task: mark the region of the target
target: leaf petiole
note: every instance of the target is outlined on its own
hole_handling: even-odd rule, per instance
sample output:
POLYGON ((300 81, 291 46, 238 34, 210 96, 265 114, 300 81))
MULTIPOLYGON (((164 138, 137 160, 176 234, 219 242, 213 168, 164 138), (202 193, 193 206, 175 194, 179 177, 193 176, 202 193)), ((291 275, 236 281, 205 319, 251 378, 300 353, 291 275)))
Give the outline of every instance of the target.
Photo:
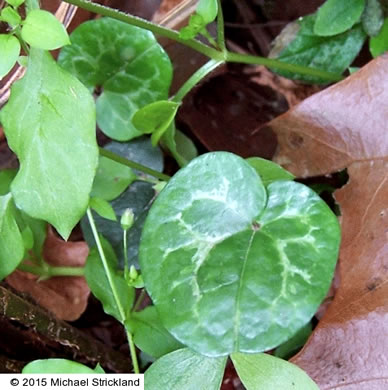
MULTIPOLYGON (((87 215, 95 241, 97 246, 98 252, 104 268, 106 276, 116 304, 119 311, 121 321, 124 326, 127 319, 126 313, 119 298, 117 289, 110 271, 108 264, 102 245, 95 223, 92 213, 89 206, 87 210, 87 215)), ((136 350, 131 332, 125 327, 129 345, 131 357, 135 373, 140 373, 137 359, 136 350)))
POLYGON ((167 175, 152 169, 143 165, 127 159, 115 153, 103 148, 99 148, 100 155, 101 155, 128 167, 141 171, 154 177, 164 181, 168 181, 171 177, 167 175))
POLYGON ((52 266, 46 263, 43 265, 30 265, 23 263, 16 267, 22 271, 31 273, 35 275, 39 275, 41 280, 45 280, 51 277, 60 276, 84 276, 84 267, 64 267, 52 266))

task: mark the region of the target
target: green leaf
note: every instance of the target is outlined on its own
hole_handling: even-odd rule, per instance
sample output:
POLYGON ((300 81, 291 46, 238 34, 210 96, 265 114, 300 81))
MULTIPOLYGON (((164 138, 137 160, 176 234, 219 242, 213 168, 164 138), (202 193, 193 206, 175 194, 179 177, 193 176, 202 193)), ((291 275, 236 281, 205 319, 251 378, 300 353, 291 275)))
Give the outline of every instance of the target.
POLYGON ((100 198, 92 197, 90 200, 89 204, 91 208, 97 212, 100 216, 106 219, 113 221, 117 221, 117 218, 115 213, 110 203, 105 200, 100 198))
POLYGON ((139 131, 146 134, 152 134, 151 140, 153 145, 156 146, 162 136, 166 131, 174 119, 180 104, 172 101, 163 100, 148 104, 137 111, 132 118, 132 122, 139 131))
POLYGON ((47 223, 44 221, 32 218, 23 212, 19 211, 20 218, 18 220, 18 224, 20 220, 19 228, 22 225, 26 227, 31 230, 33 237, 33 245, 32 249, 37 258, 42 258, 42 251, 44 243, 46 238, 47 232, 47 223))
POLYGON ((95 176, 92 189, 91 196, 97 197, 109 201, 116 198, 132 183, 138 178, 131 168, 127 167, 108 158, 100 156, 99 163, 96 176, 95 176))
POLYGON ((308 339, 312 332, 312 326, 310 322, 299 330, 297 332, 294 336, 283 344, 278 347, 274 352, 274 356, 284 359, 288 360, 298 352, 304 345, 308 339))
POLYGON ((226 358, 209 358, 198 354, 186 348, 175 351, 164 356, 151 365, 145 373, 145 389, 150 390, 159 390, 163 389, 174 390, 219 390, 221 385, 226 362, 226 358))
POLYGON ((235 353, 230 356, 241 380, 247 390, 266 390, 270 389, 293 390, 320 390, 315 383, 304 371, 297 366, 291 363, 267 354, 247 354, 235 353))
POLYGON ((13 85, 9 102, 1 112, 1 119, 9 145, 19 158, 20 169, 11 186, 12 193, 17 206, 31 216, 51 223, 66 240, 72 229, 84 214, 87 207, 98 160, 98 151, 95 135, 95 108, 93 98, 81 83, 57 65, 49 53, 32 48, 26 74, 23 79, 13 85))
POLYGON ((176 147, 176 153, 180 155, 187 163, 191 161, 193 159, 198 156, 198 152, 196 147, 192 140, 188 137, 182 132, 180 130, 176 129, 174 138, 176 147))
POLYGON ((351 0, 347 1, 327 0, 318 10, 316 20, 314 26, 314 34, 321 36, 330 36, 342 33, 353 27, 360 19, 365 7, 365 0, 351 0))
POLYGON ((380 31, 383 25, 384 21, 384 16, 383 9, 379 0, 366 0, 366 6, 364 11, 362 15, 362 24, 365 31, 369 36, 376 36, 380 31))
POLYGON ((194 158, 198 156, 197 150, 193 142, 186 136, 175 127, 175 123, 173 122, 162 136, 161 141, 162 146, 168 149, 177 162, 180 167, 185 166, 190 161, 194 158))
POLYGON ((7 75, 12 68, 16 62, 19 56, 20 52, 20 45, 19 40, 15 37, 11 35, 4 34, 0 34, 0 80, 6 75, 7 75))
POLYGON ((110 18, 102 18, 81 24, 71 35, 72 45, 62 49, 59 58, 59 63, 66 69, 75 75, 86 85, 90 88, 102 88, 102 92, 97 99, 97 122, 102 131, 111 138, 122 141, 129 140, 142 134, 132 125, 132 116, 141 107, 153 102, 167 98, 172 76, 172 65, 167 55, 150 32, 110 18))
POLYGON ((101 366, 97 365, 95 369, 92 369, 80 363, 73 361, 65 359, 43 359, 41 360, 36 360, 29 363, 23 368, 22 373, 25 374, 88 374, 105 373, 101 366))
POLYGON ((370 39, 369 44, 370 51, 373 57, 376 57, 382 54, 388 50, 388 19, 387 17, 384 21, 383 27, 381 29, 378 35, 370 39))
POLYGON ((133 312, 126 325, 134 335, 134 341, 137 347, 141 350, 154 358, 158 358, 183 347, 178 341, 169 334, 162 324, 156 309, 154 306, 150 306, 139 312, 133 312))
MULTIPOLYGON (((274 55, 281 61, 293 64, 306 66, 331 72, 340 74, 349 67, 361 49, 365 39, 365 33, 360 25, 356 25, 350 30, 338 35, 327 37, 321 37, 314 34, 313 29, 316 16, 312 15, 298 19, 299 29, 294 39, 282 50, 278 48, 280 54, 274 55)), ((327 83, 327 80, 321 79, 319 77, 299 74, 286 71, 275 70, 276 72, 288 78, 317 83, 327 83)))
POLYGON ((10 186, 13 180, 17 173, 17 169, 8 169, 0 171, 0 195, 6 195, 9 191, 10 193, 10 186))
POLYGON ((34 245, 34 238, 32 230, 27 226, 21 231, 23 242, 24 247, 27 251, 32 249, 34 245))
POLYGON ((25 0, 6 0, 6 2, 14 7, 16 7, 16 8, 20 6, 20 5, 24 3, 25 0))
MULTIPOLYGON (((85 277, 90 288, 94 296, 102 303, 105 313, 111 315, 121 322, 122 322, 122 317, 113 293, 104 267, 96 247, 91 249, 91 250, 87 259, 85 270, 85 277)), ((134 288, 130 287, 125 280, 123 274, 118 271, 118 264, 116 256, 109 242, 104 237, 100 236, 105 256, 108 262, 109 273, 111 274, 112 282, 115 285, 121 305, 125 311, 126 318, 133 305, 135 295, 134 288)))
POLYGON ((296 177, 289 172, 277 164, 271 161, 257 157, 252 157, 245 160, 254 168, 261 178, 264 186, 266 186, 271 183, 278 180, 292 180, 296 177))
POLYGON ((216 19, 218 11, 218 4, 217 0, 200 0, 198 3, 196 10, 196 13, 202 16, 203 19, 206 25, 212 22, 216 19))
MULTIPOLYGON (((138 249, 142 227, 151 202, 155 194, 151 183, 136 181, 117 198, 112 201, 111 204, 118 218, 117 222, 107 220, 95 215, 95 222, 98 230, 103 236, 107 238, 112 245, 117 256, 122 264, 124 259, 123 252, 123 232, 120 222, 120 218, 127 208, 131 208, 135 216, 134 226, 125 233, 127 234, 129 267, 132 264, 137 264, 138 249)), ((113 142, 105 146, 107 149, 129 159, 149 167, 160 172, 163 171, 163 157, 161 151, 158 147, 152 147, 150 140, 146 136, 126 143, 113 142)), ((82 218, 81 225, 85 239, 90 246, 94 246, 94 239, 87 218, 82 218)))
POLYGON ((19 14, 11 7, 5 7, 1 12, 0 16, 2 20, 6 22, 13 28, 17 27, 21 22, 21 18, 19 14))
POLYGON ((144 225, 140 248, 140 262, 145 285, 167 330, 181 342, 200 353, 210 356, 226 355, 232 352, 260 352, 274 347, 285 341, 310 320, 329 288, 338 254, 340 232, 337 218, 315 192, 302 184, 291 181, 277 181, 268 185, 267 193, 256 171, 242 158, 226 152, 216 152, 203 155, 195 159, 173 177, 155 200, 144 225))
POLYGON ((15 211, 11 194, 0 196, 0 281, 13 272, 22 260, 24 255, 24 244, 23 239, 15 219, 15 211))
POLYGON ((24 40, 32 47, 45 50, 54 50, 71 43, 69 37, 65 28, 54 15, 47 11, 37 9, 35 10, 31 10, 27 15, 26 19, 24 20, 21 32, 22 39, 24 40))

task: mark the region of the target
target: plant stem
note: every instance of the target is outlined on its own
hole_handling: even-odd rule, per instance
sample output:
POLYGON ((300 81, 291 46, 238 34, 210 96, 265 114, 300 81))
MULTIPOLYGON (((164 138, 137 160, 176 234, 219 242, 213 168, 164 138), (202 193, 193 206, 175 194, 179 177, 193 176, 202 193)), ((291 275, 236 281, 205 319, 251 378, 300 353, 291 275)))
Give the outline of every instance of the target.
POLYGON ((223 16, 221 0, 216 0, 218 1, 218 5, 217 26, 217 42, 220 49, 225 53, 226 51, 225 39, 224 26, 224 20, 223 16))
POLYGON ((111 290, 119 312, 121 318, 121 322, 124 324, 126 317, 125 311, 119 298, 119 296, 111 274, 111 271, 108 265, 98 232, 95 223, 93 216, 89 206, 87 210, 87 215, 91 228, 97 247, 105 272, 105 274, 108 280, 109 286, 111 290))
POLYGON ((296 73, 307 75, 316 76, 329 81, 339 81, 345 78, 341 75, 336 73, 328 72, 314 68, 305 67, 300 65, 292 64, 269 58, 257 56, 236 53, 230 52, 226 52, 226 61, 229 62, 241 63, 257 65, 263 65, 269 68, 275 68, 291 72, 296 73))
POLYGON ((194 39, 185 40, 180 37, 178 32, 161 26, 135 16, 121 12, 117 10, 85 0, 63 0, 67 3, 75 5, 83 9, 124 22, 128 24, 132 25, 151 31, 156 34, 173 40, 183 44, 211 58, 220 60, 223 59, 223 54, 217 50, 210 47, 194 39))
POLYGON ((139 374, 140 372, 138 362, 135 345, 134 346, 133 335, 126 329, 127 338, 128 340, 131 358, 135 374, 139 374))
POLYGON ((133 312, 137 311, 137 310, 145 297, 146 296, 146 292, 145 292, 144 288, 143 288, 137 300, 136 301, 135 305, 133 306, 132 311, 133 312))
POLYGON ((198 82, 202 80, 205 76, 211 72, 216 68, 222 64, 224 64, 224 61, 214 60, 210 60, 195 72, 182 86, 171 100, 180 103, 189 91, 198 84, 198 82))
POLYGON ((84 267, 62 267, 52 266, 46 263, 45 266, 35 266, 21 263, 18 267, 19 270, 31 273, 35 275, 38 275, 44 279, 47 279, 51 277, 58 276, 84 276, 84 267))
POLYGON ((124 263, 124 277, 128 282, 129 275, 128 262, 127 243, 127 230, 124 230, 123 228, 123 245, 124 263))
POLYGON ((29 49, 24 40, 22 39, 20 30, 18 28, 18 30, 14 32, 14 34, 18 39, 20 43, 22 48, 27 56, 28 54, 29 56, 29 49))
MULTIPOLYGON (((185 40, 180 37, 178 32, 155 24, 145 20, 92 2, 87 0, 63 0, 67 3, 72 4, 89 11, 105 16, 148 30, 156 34, 173 40, 189 47, 201 53, 214 60, 218 61, 235 62, 256 65, 263 65, 270 68, 275 68, 305 75, 309 75, 319 77, 328 81, 338 81, 343 79, 342 75, 304 66, 292 64, 273 59, 262 57, 242 54, 217 50, 194 39, 185 40)), ((221 36, 217 36, 221 44, 223 39, 222 32, 218 32, 221 36)), ((222 24, 222 18, 218 23, 222 24)))
POLYGON ((167 175, 152 169, 143 165, 127 159, 119 155, 108 150, 103 148, 99 148, 100 155, 101 155, 119 163, 127 166, 131 168, 136 169, 157 178, 164 181, 168 181, 171 177, 167 175))
POLYGON ((136 352, 136 349, 133 341, 133 337, 125 325, 125 322, 127 318, 125 311, 119 298, 119 296, 112 278, 111 271, 109 268, 97 229, 95 223, 93 216, 89 207, 88 207, 87 211, 87 215, 97 247, 109 284, 111 290, 121 318, 121 321, 125 328, 128 340, 132 362, 135 373, 140 373, 139 368, 136 352))

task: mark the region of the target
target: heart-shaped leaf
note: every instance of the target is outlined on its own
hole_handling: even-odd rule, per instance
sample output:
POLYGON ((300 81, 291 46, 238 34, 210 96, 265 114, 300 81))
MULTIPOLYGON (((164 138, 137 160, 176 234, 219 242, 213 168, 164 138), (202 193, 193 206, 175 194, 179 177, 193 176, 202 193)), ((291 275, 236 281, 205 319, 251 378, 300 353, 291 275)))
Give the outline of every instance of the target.
POLYGON ((327 206, 313 191, 301 184, 290 181, 277 181, 270 184, 266 191, 256 171, 243 158, 224 152, 215 152, 198 157, 173 177, 151 207, 143 231, 140 249, 140 261, 146 287, 152 298, 167 329, 180 341, 196 351, 209 356, 226 355, 234 351, 259 352, 276 346, 290 337, 311 318, 328 290, 333 273, 339 246, 339 226, 336 218, 327 206))
POLYGON ((97 99, 97 122, 102 131, 111 138, 122 141, 129 140, 142 134, 132 124, 132 116, 139 108, 153 102, 167 98, 172 76, 172 66, 167 55, 150 32, 110 18, 103 18, 86 22, 79 26, 71 35, 72 45, 62 49, 58 60, 61 65, 75 75, 89 88, 102 88, 102 92, 97 99))
POLYGON ((144 379, 145 381, 145 388, 148 390, 158 390, 162 389, 175 390, 219 390, 223 376, 226 362, 226 358, 209 358, 198 354, 186 348, 168 354, 159 359, 146 371, 144 379))
POLYGON ((314 382, 306 373, 297 366, 268 354, 248 354, 234 353, 231 357, 237 372, 242 382, 247 390, 266 390, 270 389, 293 390, 320 390, 314 382))
POLYGON ((89 196, 98 160, 98 151, 95 135, 95 107, 93 99, 85 87, 80 82, 57 65, 49 53, 36 49, 31 49, 28 68, 25 77, 13 85, 9 102, 1 112, 1 118, 10 148, 16 153, 20 162, 20 169, 11 186, 16 205, 32 217, 50 222, 64 238, 68 237, 72 229, 84 214, 89 201, 89 196))

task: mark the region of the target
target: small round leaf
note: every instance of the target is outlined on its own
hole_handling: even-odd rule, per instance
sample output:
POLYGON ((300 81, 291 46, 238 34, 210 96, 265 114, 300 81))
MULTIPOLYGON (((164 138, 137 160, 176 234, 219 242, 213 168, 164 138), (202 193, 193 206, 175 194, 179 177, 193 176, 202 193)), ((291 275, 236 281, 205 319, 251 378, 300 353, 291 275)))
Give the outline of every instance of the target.
POLYGON ((260 352, 274 347, 287 340, 312 317, 330 285, 339 248, 339 227, 336 217, 316 193, 304 185, 290 181, 277 181, 269 184, 266 191, 256 171, 242 158, 226 152, 214 152, 196 158, 174 176, 156 199, 147 217, 143 231, 140 249, 140 263, 145 284, 165 326, 178 340, 200 353, 210 356, 226 355, 232 352, 260 352))
POLYGON ((29 12, 23 24, 21 35, 24 40, 33 47, 45 50, 53 50, 61 47, 70 44, 69 38, 65 28, 54 15, 47 11, 37 9, 29 12))
POLYGON ((203 19, 206 24, 210 23, 216 19, 218 11, 218 4, 217 0, 200 0, 198 4, 196 9, 196 13, 202 16, 203 19))
POLYGON ((321 36, 332 36, 343 32, 349 29, 359 21, 365 7, 365 0, 352 0, 348 1, 328 0, 318 9, 317 16, 314 27, 314 34, 321 36))
POLYGON ((239 377, 247 390, 266 390, 270 389, 293 390, 320 390, 315 383, 304 371, 297 366, 281 359, 267 354, 248 354, 234 353, 231 357, 239 377))
POLYGON ((87 86, 91 88, 97 88, 100 93, 96 101, 97 111, 97 122, 102 131, 112 139, 126 141, 142 135, 132 123, 132 117, 139 108, 161 99, 167 99, 172 76, 172 66, 168 57, 151 32, 110 18, 102 18, 97 20, 87 21, 76 28, 71 35, 72 44, 62 49, 58 59, 60 65, 73 74, 87 86))

